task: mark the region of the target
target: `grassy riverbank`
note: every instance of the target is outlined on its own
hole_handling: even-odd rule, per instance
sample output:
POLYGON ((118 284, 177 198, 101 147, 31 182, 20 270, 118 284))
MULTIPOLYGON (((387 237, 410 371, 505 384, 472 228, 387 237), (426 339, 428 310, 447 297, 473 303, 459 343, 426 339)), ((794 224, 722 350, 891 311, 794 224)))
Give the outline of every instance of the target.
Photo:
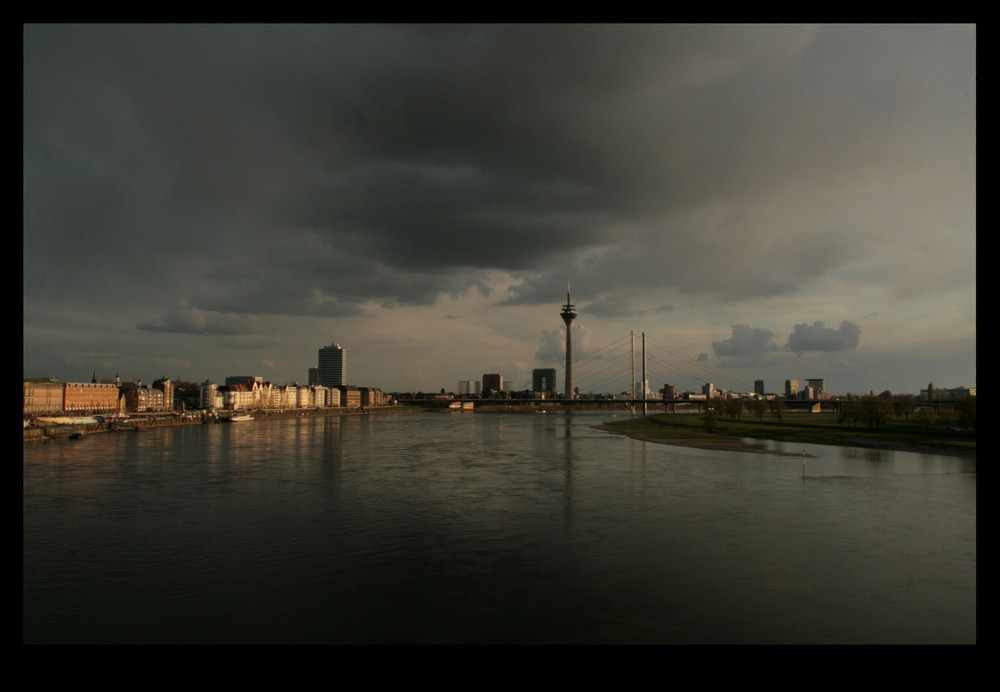
POLYGON ((797 443, 860 447, 890 450, 972 457, 976 456, 976 437, 974 432, 947 429, 942 426, 931 426, 926 431, 922 425, 911 422, 891 422, 878 429, 863 427, 851 427, 839 422, 836 414, 796 413, 785 413, 781 423, 767 415, 763 420, 746 416, 740 420, 715 417, 708 428, 704 417, 694 414, 662 414, 611 422, 594 427, 610 432, 628 435, 640 439, 674 445, 737 451, 769 452, 759 444, 747 443, 744 439, 781 441, 793 448, 797 443))

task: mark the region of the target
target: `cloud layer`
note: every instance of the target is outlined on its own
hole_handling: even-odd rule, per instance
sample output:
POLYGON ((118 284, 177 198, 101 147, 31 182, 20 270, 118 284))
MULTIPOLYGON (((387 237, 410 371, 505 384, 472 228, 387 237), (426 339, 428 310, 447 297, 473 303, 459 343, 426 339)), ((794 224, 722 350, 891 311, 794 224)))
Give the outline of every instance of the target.
POLYGON ((845 320, 840 324, 839 328, 827 328, 822 321, 817 321, 812 324, 796 324, 793 333, 789 336, 787 344, 790 350, 798 354, 810 351, 819 351, 824 352, 845 350, 855 348, 859 345, 861 330, 858 325, 845 320))
MULTIPOLYGON (((277 25, 27 25, 24 30, 24 269, 26 329, 32 339, 43 305, 82 315, 112 301, 133 332, 192 337, 272 335, 281 319, 347 322, 464 301, 471 312, 451 326, 475 322, 483 307, 528 309, 557 302, 571 279, 596 320, 688 318, 683 306, 716 311, 721 324, 741 324, 729 339, 711 343, 718 357, 769 352, 773 336, 753 312, 763 303, 840 290, 838 305, 815 299, 771 322, 798 325, 786 344, 795 354, 858 347, 857 317, 878 308, 859 296, 886 295, 885 301, 974 291, 969 276, 975 239, 975 28, 967 26, 629 25, 277 25), (907 284, 917 268, 934 268, 907 284)), ((527 349, 537 349, 541 326, 523 339, 527 349)))

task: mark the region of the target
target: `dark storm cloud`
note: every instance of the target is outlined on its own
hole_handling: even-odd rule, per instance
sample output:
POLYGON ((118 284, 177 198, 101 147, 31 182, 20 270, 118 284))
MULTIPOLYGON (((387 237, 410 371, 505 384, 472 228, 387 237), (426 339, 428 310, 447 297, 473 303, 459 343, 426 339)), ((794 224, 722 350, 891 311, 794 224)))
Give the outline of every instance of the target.
MULTIPOLYGON (((932 33, 917 27, 490 25, 465 26, 43 25, 24 30, 24 142, 25 290, 34 298, 94 300, 126 283, 204 314, 241 313, 337 316, 358 314, 365 303, 423 304, 473 288, 488 293, 483 271, 505 270, 516 280, 506 304, 549 302, 575 274, 586 276, 594 312, 628 310, 616 292, 664 286, 736 299, 789 293, 852 260, 864 247, 845 230, 813 226, 807 216, 787 224, 750 221, 749 207, 760 197, 785 202, 776 190, 811 180, 821 184, 850 177, 852 170, 911 155, 893 129, 925 96, 917 68, 902 70, 895 54, 911 42, 922 45, 929 65, 952 59, 948 44, 962 29, 932 33), (709 221, 698 210, 719 208, 709 221), (781 271, 759 271, 763 260, 781 271), (869 161, 875 141, 879 162, 869 161)), ((143 329, 205 330, 199 321, 166 306, 163 318, 142 320, 143 329)))
POLYGON ((810 351, 818 351, 825 352, 846 350, 855 348, 859 345, 861 330, 859 325, 846 320, 841 322, 839 328, 830 328, 820 321, 816 321, 811 325, 804 323, 795 325, 794 330, 788 339, 787 345, 792 352, 799 354, 810 351))
POLYGON ((140 323, 137 328, 144 331, 179 333, 190 334, 209 334, 230 335, 251 334, 257 331, 255 320, 237 316, 222 314, 215 314, 185 305, 181 305, 175 309, 167 311, 160 321, 140 323))

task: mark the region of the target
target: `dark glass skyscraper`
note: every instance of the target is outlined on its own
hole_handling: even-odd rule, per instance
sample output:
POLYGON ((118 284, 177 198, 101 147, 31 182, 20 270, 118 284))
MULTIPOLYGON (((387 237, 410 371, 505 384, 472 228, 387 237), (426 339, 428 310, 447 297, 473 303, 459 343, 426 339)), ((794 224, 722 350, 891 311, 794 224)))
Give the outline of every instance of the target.
POLYGON ((327 387, 336 387, 346 385, 346 350, 337 343, 333 343, 329 346, 320 348, 318 356, 318 384, 327 387))
POLYGON ((534 369, 532 373, 532 390, 535 392, 542 392, 554 395, 557 394, 556 371, 553 367, 546 369, 534 369))

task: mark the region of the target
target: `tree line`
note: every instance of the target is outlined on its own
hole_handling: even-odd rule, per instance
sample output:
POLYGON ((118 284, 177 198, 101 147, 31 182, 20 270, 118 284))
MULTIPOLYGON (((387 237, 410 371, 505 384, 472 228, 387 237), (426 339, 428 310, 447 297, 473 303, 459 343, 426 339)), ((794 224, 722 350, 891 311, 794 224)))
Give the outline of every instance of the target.
MULTIPOLYGON (((877 430, 888 424, 893 417, 897 420, 909 420, 911 416, 927 430, 932 425, 941 425, 946 428, 959 427, 976 432, 976 396, 971 396, 959 401, 952 407, 939 407, 919 406, 918 400, 912 395, 893 396, 890 392, 886 391, 878 395, 869 395, 850 401, 842 402, 837 422, 854 427, 863 425, 877 430)), ((726 417, 738 421, 747 410, 762 421, 767 414, 781 423, 784 417, 786 407, 781 399, 748 399, 715 397, 708 402, 708 417, 705 425, 712 425, 712 417, 726 417)))

